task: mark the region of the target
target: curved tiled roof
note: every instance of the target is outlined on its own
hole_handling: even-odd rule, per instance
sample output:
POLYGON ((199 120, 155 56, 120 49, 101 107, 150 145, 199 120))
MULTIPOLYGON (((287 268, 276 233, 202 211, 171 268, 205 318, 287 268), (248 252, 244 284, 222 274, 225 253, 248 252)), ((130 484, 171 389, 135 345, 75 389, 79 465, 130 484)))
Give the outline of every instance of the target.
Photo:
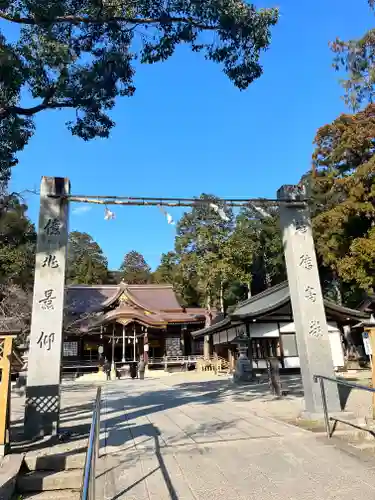
POLYGON ((239 303, 235 306, 230 314, 231 317, 236 318, 254 317, 264 315, 278 309, 289 302, 290 298, 288 282, 285 282, 270 288, 244 301, 239 303))
POLYGON ((327 299, 324 299, 324 303, 326 310, 333 314, 337 314, 342 316, 344 315, 350 318, 361 320, 369 319, 369 314, 366 312, 358 310, 335 304, 335 303, 327 299))
MULTIPOLYGON (((193 333, 193 337, 197 337, 208 334, 212 334, 231 325, 232 326, 236 321, 254 319, 260 318, 276 312, 290 302, 290 295, 288 282, 287 281, 270 288, 244 301, 239 303, 231 309, 227 317, 217 323, 193 333)), ((348 308, 344 306, 340 306, 329 300, 324 299, 325 310, 330 316, 359 321, 369 319, 369 314, 365 312, 348 308)))
MULTIPOLYGON (((105 309, 111 305, 125 292, 129 297, 130 301, 139 307, 156 313, 157 311, 183 312, 183 307, 179 304, 172 285, 162 285, 158 284, 154 285, 131 285, 124 283, 117 285, 71 285, 66 287, 67 295, 67 306, 74 312, 95 312, 105 309)), ((203 311, 202 309, 196 308, 193 312, 203 311)))
POLYGON ((135 320, 147 326, 157 327, 161 328, 171 323, 190 323, 201 322, 204 320, 202 316, 190 315, 182 312, 180 313, 167 313, 161 312, 148 314, 141 310, 134 309, 127 306, 121 306, 109 312, 96 317, 95 320, 91 326, 91 328, 122 319, 135 320))
POLYGON ((149 326, 162 328, 169 323, 195 323, 205 321, 206 311, 200 308, 183 308, 178 302, 175 294, 172 285, 130 285, 122 283, 118 285, 97 285, 93 286, 77 285, 71 285, 66 288, 67 296, 67 305, 69 313, 74 315, 91 314, 96 315, 89 321, 81 321, 85 331, 107 323, 120 320, 134 320, 149 326), (123 293, 125 301, 120 303, 115 309, 108 310, 109 306, 114 306, 123 293))
POLYGON ((66 305, 70 313, 78 314, 99 312, 111 306, 121 295, 125 289, 124 283, 119 285, 71 285, 66 287, 66 305))
MULTIPOLYGON (((235 319, 256 318, 276 311, 290 301, 290 295, 288 282, 286 280, 285 282, 270 288, 261 293, 254 296, 238 304, 230 314, 231 318, 235 319)), ((355 319, 366 319, 370 316, 365 312, 348 308, 344 306, 338 305, 328 299, 324 299, 324 304, 326 311, 336 315, 344 316, 355 319)))
POLYGON ((231 322, 230 317, 226 317, 226 318, 220 321, 205 328, 192 332, 192 336, 195 337, 199 337, 203 335, 208 335, 212 333, 217 332, 231 325, 231 322))
POLYGON ((166 321, 161 314, 147 314, 143 311, 134 309, 125 305, 121 305, 113 310, 106 313, 96 318, 92 325, 91 324, 92 328, 101 325, 115 321, 119 319, 124 319, 135 320, 150 326, 162 328, 166 325, 166 321))
POLYGON ((155 311, 182 311, 182 307, 178 302, 172 285, 162 285, 158 284, 154 285, 125 285, 127 290, 138 305, 147 309, 155 311))

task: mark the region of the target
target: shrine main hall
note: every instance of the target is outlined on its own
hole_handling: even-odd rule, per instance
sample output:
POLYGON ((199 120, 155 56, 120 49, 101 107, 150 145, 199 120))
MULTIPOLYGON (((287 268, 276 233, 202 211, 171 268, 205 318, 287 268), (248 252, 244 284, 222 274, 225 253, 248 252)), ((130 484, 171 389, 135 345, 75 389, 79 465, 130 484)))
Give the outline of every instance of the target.
POLYGON ((171 285, 158 284, 132 285, 121 283, 117 285, 71 285, 66 288, 66 310, 64 324, 63 355, 63 366, 72 363, 92 362, 93 364, 102 358, 119 363, 139 360, 141 354, 151 363, 162 364, 164 357, 194 356, 203 354, 203 340, 193 338, 192 333, 205 327, 212 321, 207 310, 200 308, 185 308, 181 306, 171 285))

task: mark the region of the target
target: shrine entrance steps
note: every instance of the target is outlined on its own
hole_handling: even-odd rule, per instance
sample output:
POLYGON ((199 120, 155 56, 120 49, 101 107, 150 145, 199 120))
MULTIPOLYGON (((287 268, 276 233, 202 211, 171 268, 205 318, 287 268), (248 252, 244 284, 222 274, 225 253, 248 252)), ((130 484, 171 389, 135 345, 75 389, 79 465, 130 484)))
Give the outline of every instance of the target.
POLYGON ((79 500, 82 482, 85 453, 80 454, 64 455, 26 456, 16 484, 16 495, 22 495, 21 499, 50 500, 79 500))

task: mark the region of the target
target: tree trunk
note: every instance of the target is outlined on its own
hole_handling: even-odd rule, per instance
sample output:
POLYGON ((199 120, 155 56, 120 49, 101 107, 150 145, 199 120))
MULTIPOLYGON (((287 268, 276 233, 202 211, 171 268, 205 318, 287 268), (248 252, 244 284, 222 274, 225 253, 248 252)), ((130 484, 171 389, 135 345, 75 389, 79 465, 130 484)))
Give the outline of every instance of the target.
POLYGON ((210 313, 211 309, 211 290, 208 290, 206 298, 206 308, 210 313))
POLYGON ((332 284, 335 291, 336 301, 338 305, 342 305, 342 296, 340 279, 338 277, 336 273, 334 273, 332 284))
POLYGON ((247 298, 250 299, 252 295, 251 290, 252 278, 250 275, 249 280, 249 281, 247 285, 247 298))
POLYGON ((219 290, 220 296, 220 312, 223 313, 224 313, 224 286, 222 281, 220 281, 220 292, 219 290))
POLYGON ((271 287, 272 285, 272 280, 269 272, 268 259, 265 252, 263 252, 263 262, 265 277, 265 281, 266 287, 267 289, 271 287))
MULTIPOLYGON (((207 327, 211 325, 211 319, 212 321, 211 312, 211 290, 208 290, 208 293, 206 297, 206 308, 208 312, 207 318, 209 320, 205 322, 209 324, 204 325, 207 327)), ((204 359, 207 360, 210 358, 210 336, 208 335, 204 335, 204 342, 203 351, 204 359)))

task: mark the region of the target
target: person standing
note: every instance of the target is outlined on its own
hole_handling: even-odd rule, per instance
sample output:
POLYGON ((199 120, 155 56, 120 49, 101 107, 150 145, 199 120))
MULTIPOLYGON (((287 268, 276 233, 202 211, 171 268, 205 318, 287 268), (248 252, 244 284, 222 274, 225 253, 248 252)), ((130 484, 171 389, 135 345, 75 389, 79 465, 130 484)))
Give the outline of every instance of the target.
POLYGON ((145 370, 146 365, 145 364, 143 356, 141 356, 139 361, 138 366, 139 379, 144 380, 145 370))
POLYGON ((107 377, 107 380, 110 380, 110 368, 111 368, 110 364, 106 358, 105 357, 104 365, 103 367, 107 377))
POLYGON ((132 379, 138 378, 137 377, 137 363, 135 362, 130 362, 130 375, 132 379))

